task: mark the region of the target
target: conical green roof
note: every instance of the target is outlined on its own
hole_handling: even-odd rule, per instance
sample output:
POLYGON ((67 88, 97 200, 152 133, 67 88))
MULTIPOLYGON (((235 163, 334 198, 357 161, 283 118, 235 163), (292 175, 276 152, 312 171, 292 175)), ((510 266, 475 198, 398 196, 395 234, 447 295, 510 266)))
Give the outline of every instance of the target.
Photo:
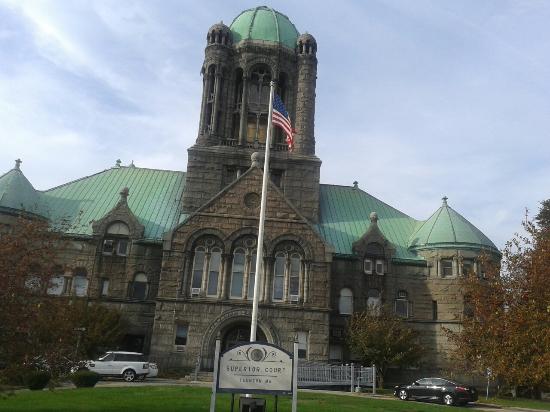
POLYGON ((40 196, 19 168, 20 161, 18 160, 15 167, 0 177, 0 208, 16 209, 32 213, 39 213, 40 207, 40 196))
POLYGON ((477 228, 466 219, 447 204, 447 198, 444 197, 442 206, 427 220, 418 226, 412 235, 409 240, 409 247, 416 250, 425 249, 436 249, 449 248, 472 249, 476 250, 487 249, 496 253, 500 253, 494 243, 477 228))
POLYGON ((294 50, 299 33, 294 25, 288 17, 271 8, 264 6, 247 9, 237 16, 230 25, 234 44, 244 40, 258 40, 278 43, 294 50))

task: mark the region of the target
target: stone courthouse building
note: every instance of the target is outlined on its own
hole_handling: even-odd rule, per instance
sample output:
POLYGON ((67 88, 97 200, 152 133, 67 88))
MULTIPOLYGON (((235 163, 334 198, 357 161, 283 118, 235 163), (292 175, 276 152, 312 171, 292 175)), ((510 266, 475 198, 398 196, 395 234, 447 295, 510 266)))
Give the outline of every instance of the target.
POLYGON ((0 177, 0 230, 8 230, 18 214, 37 215, 56 221, 66 217, 72 221, 65 260, 45 292, 53 296, 70 296, 120 309, 129 324, 122 348, 143 351, 166 367, 212 368, 215 339, 220 335, 224 349, 248 338, 252 306, 263 158, 267 126, 269 83, 273 79, 296 130, 294 151, 288 152, 282 131, 274 130, 266 220, 263 265, 259 302, 259 338, 290 350, 294 337, 298 337, 301 358, 318 361, 345 362, 355 359, 345 344, 345 326, 350 315, 371 305, 385 305, 419 331, 431 368, 444 367, 449 347, 442 328, 458 328, 463 311, 463 300, 458 289, 458 279, 468 270, 481 271, 477 259, 483 251, 499 258, 497 247, 479 230, 448 205, 446 197, 428 220, 417 220, 373 197, 357 185, 341 186, 320 183, 321 160, 316 156, 314 123, 317 73, 317 42, 311 34, 300 34, 289 18, 271 8, 259 7, 243 11, 229 26, 219 23, 208 29, 202 73, 203 85, 198 137, 189 151, 186 172, 142 168, 117 162, 114 167, 44 191, 35 190, 23 174, 19 160, 14 168, 0 177))

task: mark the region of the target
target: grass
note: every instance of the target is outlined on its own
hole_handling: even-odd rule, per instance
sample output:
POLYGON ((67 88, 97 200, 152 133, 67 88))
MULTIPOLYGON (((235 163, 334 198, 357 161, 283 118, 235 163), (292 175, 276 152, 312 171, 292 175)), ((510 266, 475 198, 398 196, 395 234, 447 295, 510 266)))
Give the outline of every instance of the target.
MULTIPOLYGON (((21 391, 5 399, 0 399, 0 410, 13 412, 24 411, 78 412, 85 411, 117 412, 130 411, 196 412, 209 411, 210 388, 178 386, 142 386, 136 387, 65 389, 51 391, 21 391)), ((298 396, 299 412, 324 412, 393 411, 432 412, 445 410, 449 412, 449 408, 441 405, 417 402, 405 402, 397 400, 373 399, 355 395, 348 396, 309 392, 300 392, 298 396)), ((216 411, 229 411, 231 397, 227 394, 218 395, 216 411)), ((280 397, 278 411, 285 412, 292 410, 289 397, 280 397)), ((274 412, 274 397, 267 397, 268 412, 274 412)), ((238 399, 236 395, 235 411, 238 411, 238 399)), ((463 408, 453 408, 453 411, 470 410, 463 408)))
POLYGON ((497 405, 502 406, 524 408, 536 409, 545 410, 550 410, 550 402, 548 401, 537 400, 522 398, 515 398, 517 399, 509 398, 490 398, 487 400, 482 396, 479 400, 480 403, 484 403, 497 405))

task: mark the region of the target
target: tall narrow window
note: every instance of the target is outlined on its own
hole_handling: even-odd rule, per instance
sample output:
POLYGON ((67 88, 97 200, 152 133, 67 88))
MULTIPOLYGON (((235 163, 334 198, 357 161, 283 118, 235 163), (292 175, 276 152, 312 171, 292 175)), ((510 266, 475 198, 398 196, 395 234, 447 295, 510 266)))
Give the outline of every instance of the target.
POLYGON ((339 305, 339 313, 345 315, 351 315, 353 312, 353 292, 350 290, 352 289, 344 288, 340 290, 339 305))
POLYGON ((308 357, 308 340, 309 332, 305 331, 298 331, 297 333, 298 347, 298 358, 301 359, 307 359, 308 357))
POLYGON ((384 273, 384 261, 380 259, 377 259, 376 262, 376 274, 379 275, 383 275, 384 273))
POLYGON ((175 341, 174 343, 176 347, 176 350, 184 350, 185 347, 187 343, 188 331, 188 326, 179 324, 176 327, 175 341))
POLYGON ((438 305, 437 301, 432 301, 432 319, 434 320, 438 320, 438 305))
POLYGON ((363 269, 365 274, 372 274, 373 272, 373 262, 371 259, 367 258, 365 258, 363 264, 363 269))
POLYGON ((88 281, 87 277, 80 275, 78 275, 73 277, 73 286, 74 294, 79 297, 83 297, 87 295, 88 281))
POLYGON ((243 248, 239 248, 235 250, 233 257, 232 275, 231 279, 230 296, 232 298, 243 298, 244 269, 245 271, 245 252, 243 248))
POLYGON ((207 296, 216 296, 218 292, 218 287, 220 270, 221 262, 221 250, 218 248, 214 248, 211 253, 210 257, 209 266, 209 273, 208 277, 207 296))
POLYGON ((397 297, 395 301, 395 311, 396 315, 397 315, 404 318, 408 318, 409 316, 409 306, 408 295, 406 291, 402 290, 401 290, 397 292, 397 297))
POLYGON ((274 272, 273 289, 273 300, 283 300, 284 292, 284 284, 285 272, 286 258, 283 253, 278 253, 275 258, 274 272))
POLYGON ((381 305, 380 292, 376 289, 369 289, 367 293, 367 306, 368 310, 374 311, 375 313, 379 313, 381 305))
POLYGON ((473 260, 468 259, 464 259, 462 262, 462 274, 465 275, 465 276, 470 274, 473 273, 473 269, 474 265, 473 264, 473 260))
POLYGON ((191 288, 191 295, 199 295, 202 286, 202 282, 205 260, 205 249, 202 247, 197 247, 195 251, 194 261, 193 266, 193 272, 191 288))
POLYGON ((145 273, 137 273, 134 278, 131 289, 131 298, 141 300, 147 299, 148 295, 148 281, 147 277, 145 273))
POLYGON ((107 278, 102 278, 101 281, 101 285, 100 296, 103 297, 107 297, 109 292, 109 279, 107 278))
POLYGON ((248 282, 248 288, 247 299, 252 300, 254 296, 255 275, 256 263, 256 252, 254 251, 252 255, 250 260, 250 264, 248 282))
POLYGON ((299 297, 300 271, 301 260, 299 255, 291 255, 290 262, 289 289, 290 301, 297 301, 299 297))

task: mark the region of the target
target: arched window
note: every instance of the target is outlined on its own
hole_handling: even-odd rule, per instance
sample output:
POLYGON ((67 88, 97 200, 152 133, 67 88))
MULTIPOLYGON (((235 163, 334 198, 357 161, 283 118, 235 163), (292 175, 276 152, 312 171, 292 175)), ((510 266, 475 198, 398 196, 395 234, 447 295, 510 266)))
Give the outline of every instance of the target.
POLYGON ((242 248, 236 248, 233 254, 233 258, 232 271, 230 293, 230 298, 242 298, 243 296, 244 277, 245 271, 245 250, 242 248))
POLYGON ((380 292, 376 289, 369 289, 367 292, 367 306, 368 310, 371 310, 377 313, 379 313, 381 305, 381 303, 380 292))
POLYGON ((396 297, 395 304, 395 311, 396 315, 397 315, 404 318, 408 318, 409 316, 409 308, 408 293, 404 290, 399 290, 396 297))
POLYGON ((300 300, 300 283, 302 279, 303 264, 302 259, 303 254, 301 248, 293 242, 285 242, 276 248, 274 268, 273 275, 273 301, 289 301, 297 304, 300 300))
POLYGON ((248 90, 248 102, 247 106, 248 110, 247 123, 247 140, 249 144, 256 143, 265 143, 267 131, 267 118, 269 102, 270 85, 271 75, 269 67, 265 65, 257 65, 251 72, 248 90))
POLYGON ((82 297, 87 296, 88 286, 87 272, 85 268, 77 268, 74 270, 73 283, 73 291, 75 296, 82 297))
POLYGON ((200 246, 195 249, 192 274, 191 291, 191 295, 194 296, 194 295, 198 296, 200 292, 202 287, 202 283, 203 275, 205 268, 205 256, 206 250, 204 247, 200 246))
POLYGON ((249 266, 248 285, 248 289, 247 298, 248 300, 252 300, 254 295, 255 275, 256 271, 256 250, 254 250, 251 255, 250 260, 249 266))
POLYGON ((209 272, 207 283, 207 296, 217 296, 218 292, 218 287, 220 275, 221 267, 221 257, 222 253, 220 248, 216 247, 212 249, 210 256, 208 274, 209 272))
POLYGON ((285 275, 286 257, 284 253, 278 252, 275 257, 274 271, 273 292, 273 300, 283 300, 284 294, 284 283, 285 275))
POLYGON ((123 222, 118 221, 109 225, 106 231, 105 238, 103 242, 103 254, 108 255, 127 256, 129 247, 129 233, 130 235, 129 227, 123 222))
POLYGON ((351 289, 347 288, 340 289, 339 304, 339 313, 343 315, 351 315, 353 312, 353 293, 351 289))
POLYGON ((131 288, 131 298, 139 300, 146 300, 148 297, 149 287, 147 275, 141 272, 136 274, 132 283, 131 288))
POLYGON ((195 242, 195 246, 193 258, 193 263, 191 271, 191 297, 200 296, 217 297, 219 294, 219 289, 222 266, 222 255, 223 243, 216 237, 208 235, 200 238, 195 242))

